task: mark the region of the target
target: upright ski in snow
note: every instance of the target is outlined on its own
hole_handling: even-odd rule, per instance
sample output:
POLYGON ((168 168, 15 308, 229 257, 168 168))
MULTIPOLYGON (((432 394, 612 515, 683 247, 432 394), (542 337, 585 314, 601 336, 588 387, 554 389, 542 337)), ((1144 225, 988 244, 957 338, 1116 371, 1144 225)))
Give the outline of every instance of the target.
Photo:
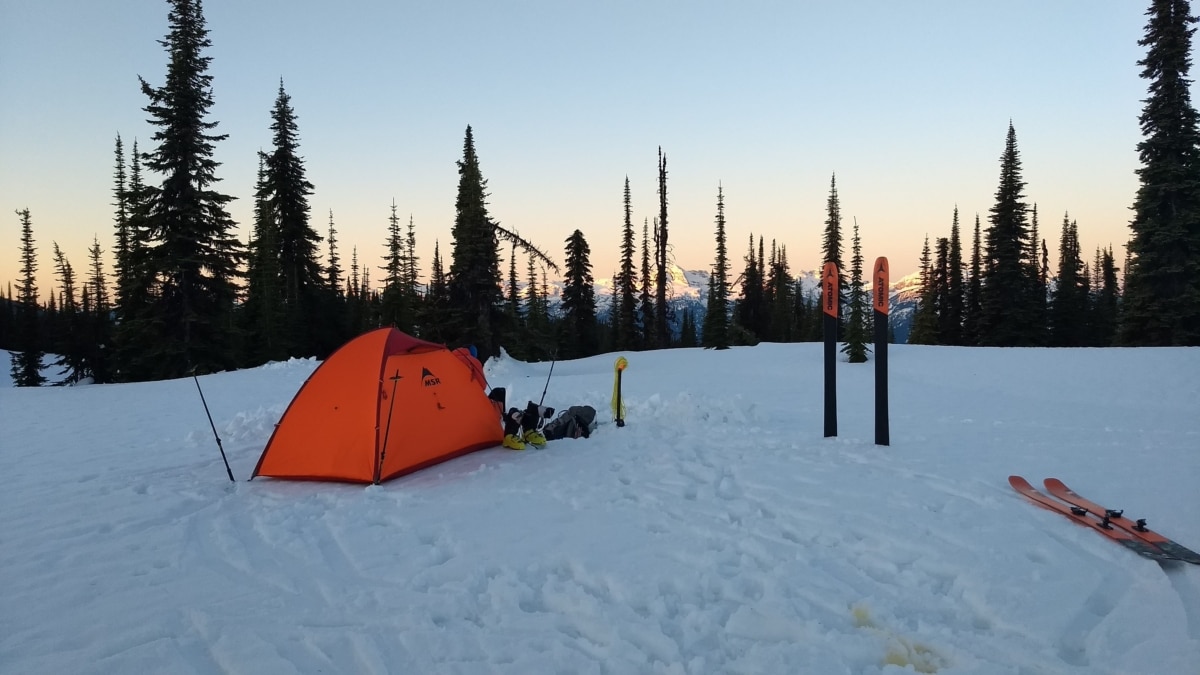
POLYGON ((1122 511, 1107 509, 1077 494, 1057 478, 1047 478, 1044 482, 1046 489, 1051 495, 1085 510, 1100 519, 1102 523, 1115 525, 1135 537, 1154 545, 1172 557, 1194 564, 1200 564, 1200 554, 1146 527, 1145 520, 1132 520, 1124 516, 1122 511))
POLYGON ((1119 544, 1144 557, 1157 560, 1175 560, 1176 558, 1153 545, 1124 531, 1105 524, 1101 521, 1089 516, 1087 510, 1069 505, 1037 490, 1021 476, 1011 475, 1008 482, 1015 490, 1034 503, 1049 510, 1058 512, 1079 524, 1092 528, 1119 544))

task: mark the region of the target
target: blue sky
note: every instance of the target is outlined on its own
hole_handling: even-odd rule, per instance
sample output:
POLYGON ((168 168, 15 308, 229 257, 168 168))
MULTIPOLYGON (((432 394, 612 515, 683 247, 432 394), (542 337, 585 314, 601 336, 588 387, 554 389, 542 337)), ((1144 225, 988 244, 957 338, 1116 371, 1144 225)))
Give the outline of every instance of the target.
MULTIPOLYGON (((229 138, 217 145, 219 188, 239 199, 230 207, 244 240, 250 225, 257 150, 270 147, 270 115, 281 77, 297 114, 302 152, 315 193, 311 197, 313 226, 324 235, 332 211, 344 264, 357 246, 360 262, 379 267, 391 203, 415 224, 423 277, 437 240, 447 261, 464 130, 472 125, 494 217, 562 261, 565 239, 577 228, 587 237, 597 278, 615 271, 619 254, 624 179, 630 177, 636 226, 657 213, 656 150, 667 153, 670 234, 674 259, 686 269, 707 269, 713 261, 717 184, 724 188, 730 253, 737 273, 751 232, 786 246, 793 271, 817 268, 831 176, 836 174, 847 240, 857 217, 866 260, 888 255, 895 278, 916 270, 924 236, 947 236, 957 204, 967 243, 976 213, 985 221, 994 199, 1007 126, 1014 123, 1030 202, 1037 204, 1054 265, 1064 212, 1078 222, 1084 252, 1112 244, 1121 265, 1136 186, 1138 121, 1147 83, 1138 77, 1146 2, 1132 0, 882 1, 827 3, 800 1, 412 2, 281 0, 206 0, 215 103, 210 117, 229 138)), ((138 75, 157 86, 164 80, 168 5, 157 1, 98 3, 91 0, 0 0, 0 205, 5 209, 0 284, 19 277, 19 208, 32 213, 44 294, 56 241, 79 271, 95 236, 108 256, 113 240, 112 197, 114 138, 151 146, 138 75)))

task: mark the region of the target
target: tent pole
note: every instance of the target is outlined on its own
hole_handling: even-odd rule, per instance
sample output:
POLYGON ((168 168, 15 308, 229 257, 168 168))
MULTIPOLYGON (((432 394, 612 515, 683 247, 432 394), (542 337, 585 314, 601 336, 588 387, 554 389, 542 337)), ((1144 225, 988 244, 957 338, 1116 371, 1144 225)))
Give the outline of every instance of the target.
POLYGON ((381 470, 385 459, 387 443, 390 432, 390 426, 394 409, 395 394, 398 382, 401 378, 398 368, 390 379, 394 382, 391 397, 389 401, 389 411, 382 446, 380 450, 375 468, 374 479, 374 484, 380 484, 381 470))

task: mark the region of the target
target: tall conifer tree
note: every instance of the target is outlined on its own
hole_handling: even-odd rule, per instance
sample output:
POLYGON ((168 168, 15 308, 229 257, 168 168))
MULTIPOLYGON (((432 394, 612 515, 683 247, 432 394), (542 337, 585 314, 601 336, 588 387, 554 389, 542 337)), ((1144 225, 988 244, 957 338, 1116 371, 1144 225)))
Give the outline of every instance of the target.
POLYGON ((330 208, 328 226, 328 262, 325 269, 326 283, 331 290, 340 295, 345 293, 342 288, 343 272, 337 246, 336 232, 333 212, 330 208))
POLYGON ((381 296, 381 312, 382 320, 385 325, 394 326, 406 332, 413 332, 414 317, 409 302, 410 297, 406 290, 407 278, 405 263, 405 242, 397 212, 397 206, 393 200, 389 217, 385 245, 384 265, 379 268, 384 272, 383 285, 381 296))
POLYGON ((965 286, 958 207, 954 208, 948 255, 948 293, 945 306, 946 317, 944 323, 946 329, 942 337, 943 344, 958 345, 964 344, 963 331, 966 290, 965 286))
POLYGON ((1030 240, 1028 213, 1015 130, 1010 121, 1004 152, 1001 157, 1001 174, 995 203, 990 210, 990 224, 986 236, 986 252, 981 304, 982 344, 997 346, 1030 346, 1038 344, 1044 324, 1040 324, 1036 304, 1037 282, 1035 271, 1028 263, 1029 252, 1033 246, 1030 240))
POLYGON ((153 378, 181 377, 195 369, 206 373, 236 366, 236 341, 232 324, 240 265, 245 255, 233 232, 235 225, 225 208, 232 198, 215 190, 217 162, 213 158, 215 144, 227 137, 211 133, 218 123, 207 120, 212 101, 212 76, 207 73, 211 59, 203 53, 211 44, 199 0, 170 0, 169 33, 160 43, 169 56, 165 85, 156 88, 141 79, 141 89, 150 101, 145 109, 157 130, 153 137, 158 146, 145 156, 146 167, 162 176, 162 183, 148 190, 148 225, 153 237, 151 258, 161 286, 153 309, 159 338, 151 343, 153 351, 144 362, 153 378))
POLYGON ((920 277, 921 281, 918 305, 914 313, 911 331, 907 340, 909 344, 938 344, 938 337, 937 333, 938 323, 936 301, 936 290, 934 282, 934 269, 931 249, 926 235, 920 260, 920 277))
POLYGON ((55 365, 61 367, 56 385, 68 385, 75 384, 92 375, 86 359, 86 343, 91 337, 85 327, 85 322, 76 293, 77 288, 74 268, 55 241, 52 245, 55 266, 60 286, 59 305, 60 309, 53 323, 55 327, 53 339, 51 343, 57 355, 55 365))
POLYGON ((126 207, 126 252, 121 258, 122 269, 117 278, 119 300, 116 308, 117 324, 114 331, 115 354, 112 367, 113 378, 118 381, 135 381, 153 378, 157 367, 152 361, 161 331, 161 318, 155 303, 160 288, 149 226, 150 194, 142 178, 140 155, 136 139, 132 148, 125 201, 126 207))
POLYGON ((670 348, 669 310, 667 300, 667 287, 670 274, 669 268, 667 186, 666 156, 660 146, 658 163, 659 199, 659 214, 656 224, 654 237, 656 254, 655 301, 655 330, 658 348, 670 348))
POLYGON ((285 360, 292 355, 284 317, 283 280, 278 240, 279 234, 278 219, 274 213, 274 203, 269 197, 270 191, 266 169, 267 155, 260 152, 255 194, 254 224, 248 247, 248 263, 246 294, 241 310, 244 329, 247 336, 245 357, 247 365, 257 365, 274 360, 285 360))
POLYGON ((827 217, 822 239, 822 263, 835 262, 839 271, 839 285, 838 292, 840 308, 838 314, 838 334, 840 339, 843 334, 843 329, 845 316, 844 307, 846 299, 846 281, 845 266, 843 262, 843 245, 842 241, 840 203, 836 183, 836 173, 831 176, 830 192, 827 201, 827 217))
POLYGON ((1091 340, 1088 334, 1089 314, 1089 296, 1084 277, 1084 263, 1081 254, 1076 223, 1070 220, 1069 214, 1065 214, 1060 238, 1058 276, 1049 312, 1051 345, 1062 347, 1079 347, 1089 345, 1091 340))
POLYGON ((655 307, 653 274, 650 262, 650 254, 648 230, 648 221, 644 219, 642 242, 640 306, 642 349, 651 349, 658 346, 656 319, 657 313, 655 307))
POLYGON ((1189 0, 1151 0, 1144 37, 1137 43, 1147 49, 1145 58, 1138 61, 1142 78, 1151 81, 1140 120, 1143 139, 1137 146, 1141 164, 1137 171, 1141 181, 1133 207, 1132 236, 1128 246, 1127 279, 1122 309, 1121 342, 1130 345, 1200 345, 1200 131, 1197 112, 1191 101, 1191 45, 1197 19, 1190 14, 1189 0))
POLYGON ((313 321, 325 299, 325 282, 318 257, 318 247, 322 238, 311 225, 309 199, 314 187, 307 179, 304 161, 299 152, 299 138, 296 114, 281 79, 272 114, 273 149, 265 158, 264 191, 260 198, 266 201, 272 221, 281 283, 282 317, 286 331, 289 356, 322 356, 323 347, 320 335, 326 328, 326 321, 313 321))
POLYGON ((630 181, 626 175, 624 190, 624 219, 622 231, 621 258, 620 270, 616 276, 614 295, 615 303, 618 309, 613 318, 616 350, 635 349, 641 342, 638 332, 637 321, 637 279, 634 260, 636 248, 632 222, 630 181))
POLYGON ((870 310, 868 304, 869 295, 865 289, 863 263, 858 223, 855 219, 852 242, 852 254, 850 270, 850 280, 847 286, 848 292, 848 315, 845 323, 846 327, 845 342, 841 351, 847 354, 849 363, 862 363, 867 361, 867 344, 869 333, 868 323, 870 310))
POLYGON ((115 144, 114 207, 114 221, 116 244, 114 252, 115 292, 115 304, 119 307, 122 303, 121 289, 129 284, 127 280, 130 236, 128 223, 129 219, 129 202, 124 148, 121 136, 117 135, 115 144))
POLYGON ((86 287, 89 291, 91 302, 90 308, 86 309, 84 319, 86 337, 84 341, 85 357, 94 382, 99 384, 112 381, 109 355, 112 351, 112 330, 111 307, 102 258, 103 251, 96 237, 89 249, 91 274, 86 287))
POLYGON ((453 247, 448 286, 452 308, 455 313, 454 324, 459 341, 475 345, 482 360, 499 353, 497 326, 497 305, 501 301, 498 241, 487 211, 487 183, 481 172, 473 136, 472 128, 468 126, 465 133, 462 159, 458 162, 459 181, 455 220, 452 231, 453 247))
POLYGON ((1094 331, 1091 344, 1101 347, 1113 346, 1116 339, 1116 332, 1119 321, 1119 299, 1118 270, 1115 264, 1115 259, 1111 246, 1101 251, 1101 263, 1098 282, 1094 294, 1092 310, 1094 331))
POLYGON ((963 344, 972 345, 978 345, 982 343, 981 323, 982 307, 982 288, 983 266, 980 217, 976 214, 973 233, 969 275, 966 284, 963 317, 963 344))
POLYGON ((724 209, 723 188, 719 184, 718 191, 715 241, 716 245, 716 257, 709 282, 707 306, 701 333, 701 346, 714 349, 728 349, 731 343, 728 311, 729 301, 729 265, 726 238, 726 225, 724 209))
POLYGON ((578 358, 595 354, 598 347, 594 281, 590 259, 590 248, 580 230, 576 229, 566 241, 566 275, 562 300, 563 321, 560 343, 560 354, 567 358, 578 358))
POLYGON ((15 386, 40 386, 46 382, 41 372, 41 363, 45 353, 39 323, 38 289, 36 283, 37 259, 33 236, 31 215, 29 208, 17 211, 21 226, 21 280, 18 287, 16 329, 16 346, 19 352, 11 362, 11 376, 15 386))

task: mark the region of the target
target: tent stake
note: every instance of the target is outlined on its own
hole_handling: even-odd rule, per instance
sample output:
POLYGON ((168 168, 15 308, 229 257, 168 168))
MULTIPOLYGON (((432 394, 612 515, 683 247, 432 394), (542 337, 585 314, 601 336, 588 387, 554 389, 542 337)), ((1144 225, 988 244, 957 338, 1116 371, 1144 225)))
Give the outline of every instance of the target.
POLYGON ((207 416, 226 469, 230 482, 236 482, 223 449, 222 443, 214 424, 202 390, 194 369, 193 367, 192 374, 202 401, 207 416))

